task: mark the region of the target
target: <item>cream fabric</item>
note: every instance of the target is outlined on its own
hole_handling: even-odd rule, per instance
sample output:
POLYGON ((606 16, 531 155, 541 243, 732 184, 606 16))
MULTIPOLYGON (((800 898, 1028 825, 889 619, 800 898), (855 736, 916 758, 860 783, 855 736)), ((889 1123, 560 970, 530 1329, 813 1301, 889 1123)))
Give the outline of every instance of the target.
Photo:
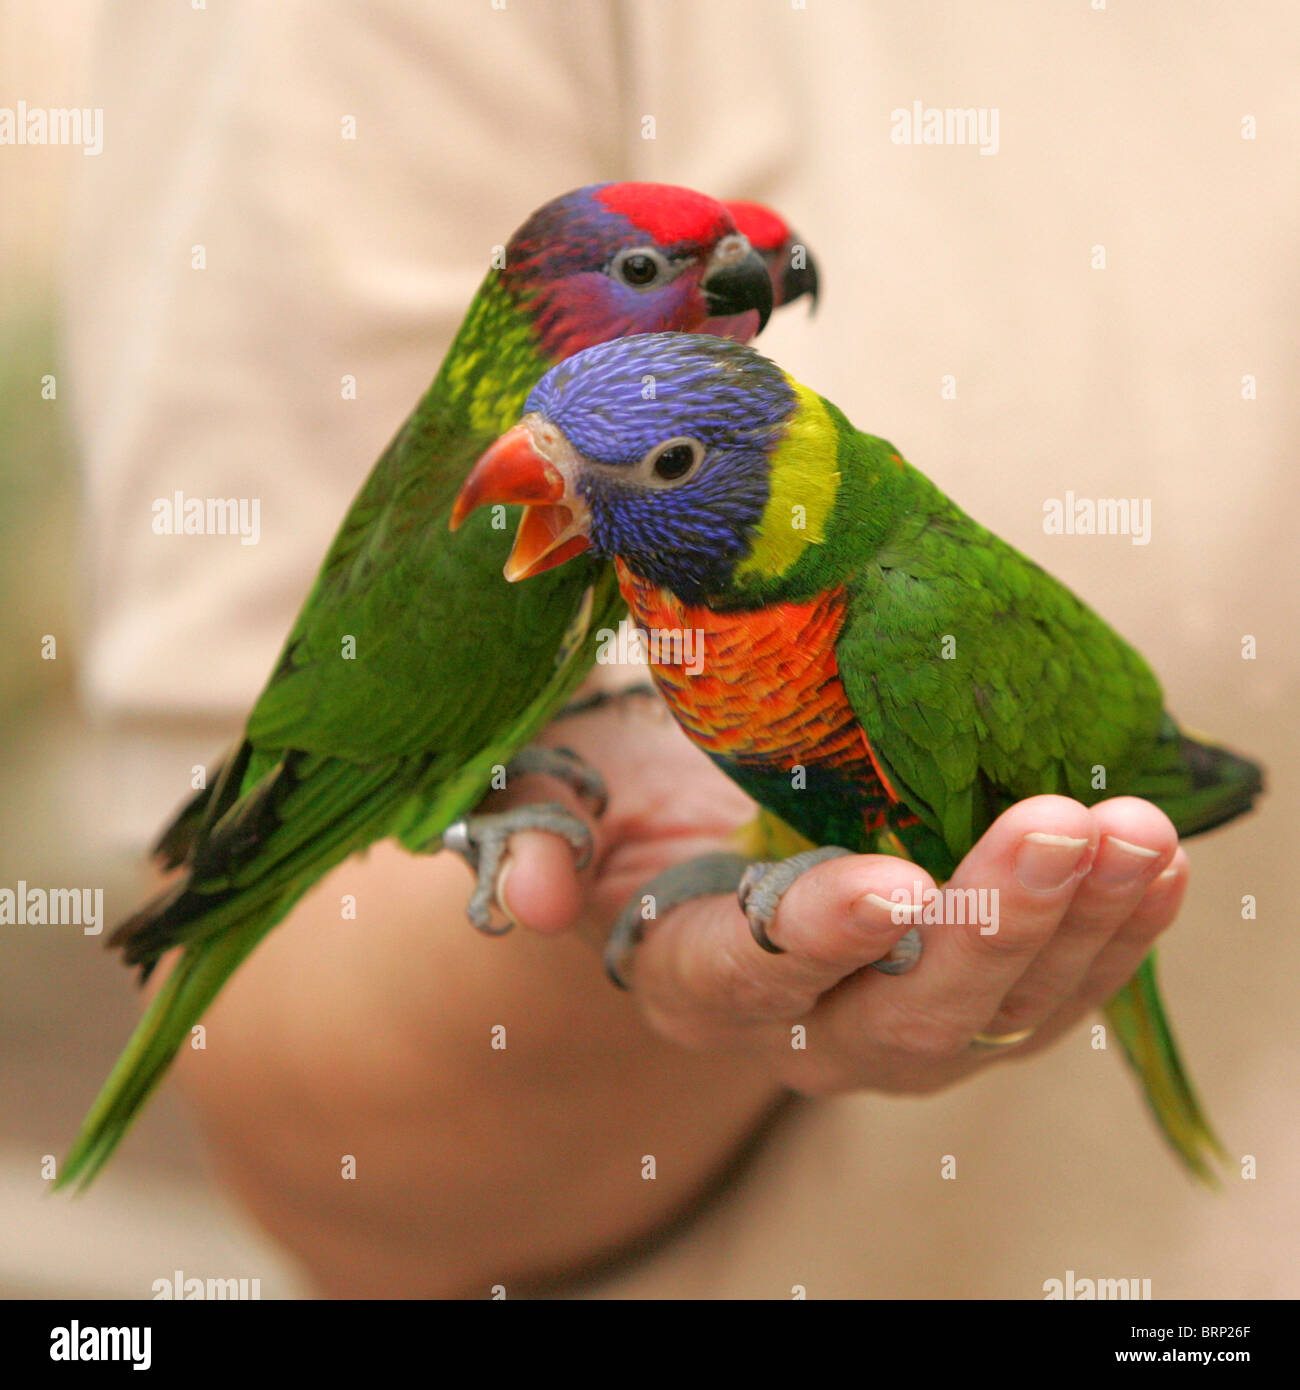
POLYGON ((1275 790, 1257 819, 1195 846, 1192 899, 1165 955, 1167 984, 1192 1062, 1234 1153, 1257 1154, 1260 1176, 1213 1202, 1190 1190, 1161 1150, 1114 1056, 1090 1052, 1085 1031, 1030 1068, 995 1066, 984 1079, 922 1104, 859 1097, 817 1107, 770 1146, 756 1175, 690 1236, 607 1286, 616 1294, 809 1296, 1036 1296, 1053 1276, 1151 1277, 1156 1296, 1300 1293, 1273 1234, 1298 1214, 1284 1174, 1298 1159, 1289 979, 1300 961, 1277 848, 1294 840, 1295 383, 1300 189, 1295 178, 1297 17, 1288 4, 908 5, 667 0, 626 3, 223 3, 201 11, 160 0, 108 8, 99 39, 105 152, 84 162, 68 275, 68 362, 86 459, 89 640, 85 695, 101 717, 148 730, 155 757, 125 743, 119 772, 137 797, 123 832, 141 838, 187 786, 195 733, 160 743, 168 723, 204 719, 213 750, 254 698, 338 520, 373 459, 431 376, 492 251, 533 207, 566 188, 613 177, 658 179, 772 202, 806 235, 823 271, 823 308, 774 320, 763 350, 900 448, 971 512, 1074 586, 1152 659, 1180 716, 1265 758, 1275 790), (261 499, 261 543, 154 536, 151 505, 175 493, 261 499), (1150 499, 1152 540, 1044 534, 1044 503, 1066 495, 1150 499), (890 136, 914 105, 997 110, 998 148, 898 144, 890 136), (1240 920, 1245 893, 1258 895, 1259 921, 1240 920), (957 1155, 957 1180, 940 1179, 944 1154, 957 1155))

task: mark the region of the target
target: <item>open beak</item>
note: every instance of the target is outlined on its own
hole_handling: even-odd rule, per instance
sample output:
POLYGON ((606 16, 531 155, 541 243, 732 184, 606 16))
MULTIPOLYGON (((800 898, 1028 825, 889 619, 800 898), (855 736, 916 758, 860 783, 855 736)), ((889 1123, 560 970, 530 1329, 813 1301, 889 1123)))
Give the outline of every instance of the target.
POLYGON ((511 553, 503 570, 506 580, 513 582, 536 575, 561 564, 588 549, 590 543, 586 533, 588 514, 584 503, 571 496, 561 471, 538 448, 533 426, 526 420, 505 433, 479 458, 456 499, 449 524, 455 531, 470 513, 486 504, 517 504, 526 507, 511 553))
POLYGON ((768 270, 763 259, 742 236, 726 239, 718 248, 700 283, 711 318, 728 317, 752 311, 758 314, 758 332, 765 326, 773 307, 773 290, 768 270), (742 253, 734 244, 744 248, 742 253))

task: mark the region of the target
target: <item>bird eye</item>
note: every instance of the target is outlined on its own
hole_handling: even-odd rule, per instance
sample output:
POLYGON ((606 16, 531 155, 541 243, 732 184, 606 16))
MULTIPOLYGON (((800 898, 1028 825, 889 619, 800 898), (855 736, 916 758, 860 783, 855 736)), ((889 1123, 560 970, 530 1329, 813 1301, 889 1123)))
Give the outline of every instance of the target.
POLYGON ((648 457, 647 462, 654 479, 664 482, 675 482, 685 478, 704 457, 704 447, 698 440, 686 438, 676 438, 659 445, 648 457))
POLYGON ((663 259, 652 251, 643 248, 628 250, 620 253, 613 262, 612 269, 615 275, 627 285, 640 289, 652 285, 659 278, 664 267, 663 259))

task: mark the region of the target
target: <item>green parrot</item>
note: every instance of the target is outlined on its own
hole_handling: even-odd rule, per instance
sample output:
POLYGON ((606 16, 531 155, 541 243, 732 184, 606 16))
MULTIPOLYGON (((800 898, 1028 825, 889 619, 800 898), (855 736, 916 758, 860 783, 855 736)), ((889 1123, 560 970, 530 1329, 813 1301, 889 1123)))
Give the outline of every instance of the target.
MULTIPOLYGON (((1189 837, 1248 812, 1263 786, 1256 763, 1182 731, 1165 709, 1160 686, 1144 659, 1064 586, 965 514, 884 440, 857 431, 839 410, 747 346, 711 337, 652 333, 594 347, 551 369, 529 396, 522 420, 484 455, 467 481, 456 514, 485 503, 528 503, 505 574, 514 581, 591 554, 612 558, 633 619, 649 635, 653 678, 687 734, 774 819, 791 847, 815 845, 773 865, 721 854, 669 871, 648 885, 660 913, 687 896, 736 889, 757 941, 772 950, 766 932, 781 896, 801 871, 834 854, 875 851, 903 854, 944 882, 998 814, 1020 799, 1055 792, 1087 804, 1125 793, 1152 801, 1189 837), (670 640, 683 631, 703 633, 703 657, 670 640)), ((1192 1091, 1158 994, 1153 956, 1106 1010, 1164 1133, 1194 1174, 1209 1182, 1219 1145, 1192 1091)), ((643 926, 633 906, 616 924, 607 959, 617 977, 643 926)), ((913 930, 880 966, 894 974, 916 963, 921 941, 913 930)))
POLYGON ((796 242, 779 217, 754 204, 728 206, 687 189, 643 182, 585 187, 547 203, 519 228, 475 296, 437 377, 381 455, 344 519, 237 746, 218 774, 163 833, 156 850, 164 866, 182 870, 176 882, 119 926, 108 940, 146 978, 165 951, 184 948, 110 1075, 64 1162, 55 1186, 89 1182, 109 1157, 192 1027, 236 968, 311 885, 342 860, 381 838, 394 837, 413 853, 455 848, 479 871, 470 919, 488 931, 494 877, 512 832, 530 827, 564 835, 579 854, 590 850, 586 825, 557 806, 530 806, 504 816, 469 816, 500 768, 550 771, 601 800, 600 778, 569 755, 524 747, 560 708, 593 664, 597 631, 618 622, 625 609, 611 568, 589 556, 531 592, 510 593, 497 579, 509 539, 504 516, 480 516, 454 539, 446 527, 453 502, 475 458, 512 418, 541 374, 566 355, 614 336, 650 330, 705 331, 747 339, 762 328, 774 304, 816 290, 815 271, 782 259, 796 242))

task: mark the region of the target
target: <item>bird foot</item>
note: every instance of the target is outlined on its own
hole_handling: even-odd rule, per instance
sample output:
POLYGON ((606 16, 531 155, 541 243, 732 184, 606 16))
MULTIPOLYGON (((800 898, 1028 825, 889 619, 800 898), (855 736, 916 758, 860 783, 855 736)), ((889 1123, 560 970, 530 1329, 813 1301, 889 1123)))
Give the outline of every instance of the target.
POLYGON ((453 823, 442 835, 442 847, 462 857, 476 874, 476 883, 466 908, 466 914, 474 928, 488 935, 504 935, 515 924, 507 918, 504 923, 494 920, 493 910, 500 871, 508 853, 510 838, 521 831, 542 831, 558 835, 571 845, 575 853, 575 867, 580 870, 589 862, 593 847, 591 832, 582 820, 557 803, 537 803, 504 812, 474 815, 453 823))
MULTIPOLYGON (((561 836, 572 846, 579 871, 589 862, 593 849, 592 836, 585 822, 558 803, 537 803, 498 813, 475 814, 451 824, 441 835, 441 846, 464 858, 476 875, 476 883, 465 912, 475 929, 492 936, 507 933, 514 923, 493 910, 500 871, 508 853, 510 837, 522 831, 544 831, 561 836)), ((608 798, 604 780, 596 770, 568 748, 531 745, 520 751, 506 767, 506 779, 538 773, 561 779, 590 804, 596 817, 604 813, 608 798)))
POLYGON ((604 813, 608 800, 607 786, 600 773, 570 748, 535 744, 524 747, 506 766, 506 780, 532 774, 547 775, 567 783, 579 797, 587 801, 597 817, 604 813))
MULTIPOLYGON (((800 876, 815 865, 849 855, 850 851, 833 845, 803 852, 777 862, 755 862, 748 865, 738 886, 737 895, 755 941, 764 950, 774 954, 782 954, 782 949, 770 940, 769 929, 783 896, 800 876)), ((913 968, 920 959, 923 946, 918 931, 913 928, 897 941, 887 955, 871 963, 871 967, 882 973, 893 975, 903 974, 913 968)))
POLYGON ((644 937, 647 925, 680 904, 700 897, 735 893, 751 862, 746 856, 729 853, 715 853, 696 857, 663 871, 648 881, 624 908, 615 922, 604 952, 605 970, 612 982, 622 989, 628 989, 627 974, 634 951, 644 937))
MULTIPOLYGON (((807 851, 774 863, 756 861, 730 852, 704 855, 673 867, 652 878, 622 911, 615 923, 604 953, 605 972, 616 985, 626 990, 629 964, 648 924, 685 902, 704 896, 735 893, 757 944, 769 953, 780 954, 783 950, 772 942, 767 932, 783 896, 800 875, 817 864, 848 855, 850 851, 832 846, 807 851)), ((912 928, 872 968, 887 974, 901 974, 911 969, 921 957, 921 938, 912 928)))

